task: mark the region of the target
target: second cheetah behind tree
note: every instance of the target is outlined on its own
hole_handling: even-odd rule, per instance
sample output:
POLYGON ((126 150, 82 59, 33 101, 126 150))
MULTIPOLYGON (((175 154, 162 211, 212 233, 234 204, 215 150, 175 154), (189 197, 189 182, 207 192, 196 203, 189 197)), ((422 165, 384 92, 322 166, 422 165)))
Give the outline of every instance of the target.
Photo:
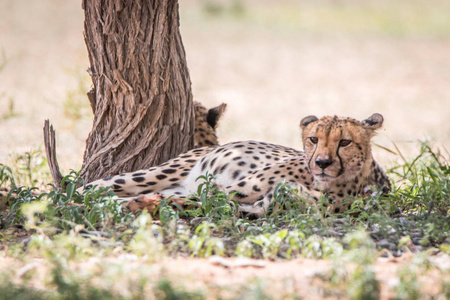
POLYGON ((161 199, 172 196, 171 201, 182 203, 197 190, 198 183, 196 179, 207 172, 216 176, 214 182, 219 188, 229 193, 234 193, 240 212, 258 217, 262 216, 273 200, 273 192, 278 183, 286 181, 310 202, 317 202, 324 193, 329 199, 329 210, 337 213, 346 210, 354 198, 364 194, 366 187, 373 186, 385 192, 389 192, 390 186, 389 179, 373 158, 370 143, 375 131, 382 126, 383 118, 380 114, 374 114, 361 122, 351 118, 329 117, 318 118, 314 116, 305 117, 300 122, 304 151, 268 143, 252 141, 235 142, 219 146, 209 146, 189 151, 163 164, 152 168, 101 179, 88 184, 86 188, 94 186, 112 186, 117 196, 129 199, 129 207, 133 210, 146 208, 152 212, 161 199))
POLYGON ((200 102, 194 101, 194 108, 195 119, 194 128, 194 148, 198 148, 211 145, 219 145, 218 139, 216 133, 217 126, 220 119, 225 111, 227 104, 223 103, 216 107, 210 109, 206 109, 200 102))

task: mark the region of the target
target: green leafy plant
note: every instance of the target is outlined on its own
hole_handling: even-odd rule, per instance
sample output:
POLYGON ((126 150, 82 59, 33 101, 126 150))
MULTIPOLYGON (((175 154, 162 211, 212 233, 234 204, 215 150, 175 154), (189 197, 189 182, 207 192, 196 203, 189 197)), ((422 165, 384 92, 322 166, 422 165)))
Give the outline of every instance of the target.
POLYGON ((64 229, 70 229, 82 223, 91 230, 106 229, 118 224, 128 223, 134 219, 134 216, 125 210, 122 205, 113 192, 106 188, 84 190, 83 193, 77 192, 76 187, 80 182, 77 172, 72 172, 63 178, 62 185, 66 185, 65 189, 61 189, 54 186, 50 192, 36 193, 37 188, 15 187, 10 191, 16 195, 14 199, 10 199, 10 208, 9 215, 16 214, 13 219, 13 223, 18 223, 22 215, 22 208, 24 204, 39 201, 46 203, 47 208, 42 218, 47 220, 57 227, 64 229))
POLYGON ((157 299, 171 299, 196 300, 200 300, 206 298, 204 294, 200 292, 190 292, 183 289, 179 287, 175 287, 171 281, 166 278, 164 278, 159 281, 157 285, 154 289, 155 295, 157 299))
POLYGON ((140 256, 145 256, 152 260, 160 257, 163 255, 162 232, 162 228, 152 223, 152 219, 150 215, 145 211, 133 222, 135 233, 133 237, 129 243, 127 249, 136 254, 140 256))
POLYGON ((348 296, 353 299, 379 299, 380 293, 380 284, 375 277, 375 272, 372 265, 375 260, 376 254, 375 244, 364 230, 359 230, 347 235, 344 239, 344 243, 348 244, 350 249, 347 256, 348 261, 356 263, 356 267, 349 279, 347 289, 348 296))
POLYGON ((190 239, 188 246, 191 251, 191 256, 208 257, 214 254, 215 255, 224 255, 224 244, 219 238, 211 236, 212 232, 216 227, 215 224, 205 221, 195 229, 195 233, 190 239))
POLYGON ((450 210, 449 200, 450 198, 450 176, 449 159, 443 155, 439 150, 433 150, 425 141, 421 146, 421 152, 411 162, 407 161, 402 165, 398 166, 393 169, 392 173, 398 176, 399 179, 397 183, 398 188, 396 192, 392 194, 389 200, 399 206, 402 211, 413 211, 419 215, 429 215, 435 212, 442 214, 448 214, 450 210))
POLYGON ((198 177, 195 181, 204 180, 198 186, 196 195, 194 195, 194 198, 199 198, 201 204, 200 208, 202 212, 201 215, 206 217, 219 218, 230 217, 234 216, 237 212, 238 206, 236 201, 229 199, 231 198, 225 192, 218 190, 217 185, 214 184, 213 181, 215 177, 211 174, 207 173, 206 174, 198 177))
POLYGON ((16 186, 16 183, 15 178, 13 174, 13 170, 10 167, 3 164, 0 164, 0 187, 16 186))
POLYGON ((65 229, 71 228, 77 224, 83 224, 92 230, 108 228, 116 224, 128 223, 134 219, 133 215, 125 211, 121 203, 114 194, 114 193, 107 188, 95 188, 84 190, 82 194, 76 190, 76 186, 81 182, 76 172, 72 172, 63 178, 62 185, 66 185, 65 190, 55 189, 51 192, 42 194, 40 198, 46 197, 52 205, 48 217, 65 229))
POLYGON ((375 245, 368 235, 364 230, 360 229, 346 235, 343 240, 348 250, 344 251, 342 247, 333 257, 333 266, 327 275, 320 277, 327 284, 328 293, 337 295, 341 297, 346 296, 351 299, 379 299, 380 293, 380 284, 375 277, 375 272, 373 266, 376 256, 376 250, 375 245))
POLYGON ((31 187, 35 187, 37 186, 42 187, 44 183, 50 181, 50 173, 48 168, 47 161, 40 147, 26 152, 22 154, 14 154, 10 155, 9 159, 10 163, 9 164, 11 169, 15 176, 17 186, 18 185, 22 185, 31 187))

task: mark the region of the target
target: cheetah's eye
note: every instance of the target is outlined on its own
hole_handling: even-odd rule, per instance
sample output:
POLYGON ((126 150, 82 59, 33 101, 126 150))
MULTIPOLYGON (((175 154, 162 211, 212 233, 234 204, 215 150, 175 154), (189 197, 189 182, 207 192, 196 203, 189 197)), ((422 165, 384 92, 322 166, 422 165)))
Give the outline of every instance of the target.
POLYGON ((349 145, 351 145, 349 144, 353 141, 349 140, 340 140, 339 145, 341 147, 345 147, 349 145))
POLYGON ((309 137, 309 141, 310 139, 311 143, 316 144, 318 143, 318 138, 316 137, 309 137))

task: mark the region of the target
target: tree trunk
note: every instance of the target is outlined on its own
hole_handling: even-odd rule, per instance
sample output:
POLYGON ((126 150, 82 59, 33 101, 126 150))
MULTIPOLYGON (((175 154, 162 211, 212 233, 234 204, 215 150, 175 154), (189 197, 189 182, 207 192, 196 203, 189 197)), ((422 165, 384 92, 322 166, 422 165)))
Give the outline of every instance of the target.
POLYGON ((82 6, 85 12, 85 38, 90 60, 90 73, 94 85, 88 96, 94 115, 93 127, 87 139, 81 175, 86 182, 124 172, 128 172, 157 165, 193 147, 194 116, 191 86, 184 50, 179 29, 178 0, 82 0, 82 6))

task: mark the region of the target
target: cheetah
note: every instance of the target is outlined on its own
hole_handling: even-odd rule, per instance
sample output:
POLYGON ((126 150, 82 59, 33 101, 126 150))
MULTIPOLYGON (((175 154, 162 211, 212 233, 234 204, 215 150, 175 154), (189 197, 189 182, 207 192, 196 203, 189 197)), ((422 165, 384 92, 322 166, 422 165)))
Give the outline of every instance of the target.
POLYGON ((212 108, 208 110, 199 102, 195 101, 194 104, 195 121, 194 126, 194 148, 200 148, 206 146, 215 145, 219 145, 218 139, 216 134, 216 130, 219 120, 223 114, 225 110, 227 105, 224 103, 216 107, 212 108))
POLYGON ((363 121, 335 116, 327 116, 319 119, 315 116, 307 116, 300 121, 302 131, 303 151, 279 145, 254 141, 238 141, 219 146, 208 146, 189 151, 167 162, 152 168, 101 179, 88 184, 86 188, 97 186, 111 186, 118 197, 129 200, 128 205, 132 211, 145 208, 152 212, 161 199, 171 196, 170 200, 179 203, 187 202, 189 195, 195 192, 199 183, 196 179, 207 172, 214 175, 214 183, 221 189, 228 193, 233 193, 240 212, 245 216, 262 217, 274 199, 273 194, 278 183, 285 181, 309 202, 318 202, 323 194, 329 199, 328 210, 335 213, 342 212, 349 208, 351 199, 365 194, 366 187, 375 187, 385 193, 390 191, 390 182, 382 169, 375 161, 372 155, 370 142, 375 133, 383 124, 383 118, 381 114, 376 113, 363 121))

